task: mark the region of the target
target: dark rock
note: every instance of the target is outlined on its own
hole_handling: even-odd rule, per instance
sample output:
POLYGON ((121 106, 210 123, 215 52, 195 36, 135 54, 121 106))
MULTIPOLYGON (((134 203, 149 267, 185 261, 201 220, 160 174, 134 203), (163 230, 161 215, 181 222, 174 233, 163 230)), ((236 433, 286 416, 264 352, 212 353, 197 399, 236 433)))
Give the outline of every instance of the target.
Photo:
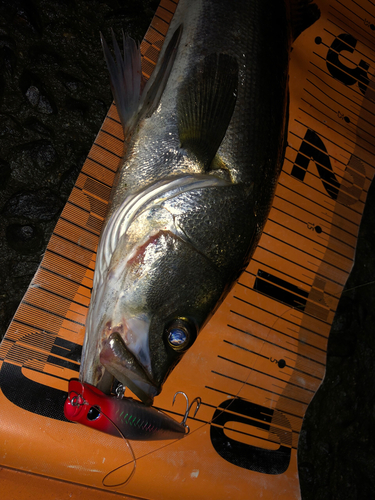
POLYGON ((9 216, 19 216, 34 220, 40 220, 45 221, 53 219, 61 210, 63 208, 63 204, 57 195, 48 189, 43 189, 32 192, 23 192, 13 195, 4 206, 4 215, 9 216))
POLYGON ((59 71, 56 76, 65 87, 73 94, 75 94, 84 87, 83 83, 77 78, 69 74, 59 71))
POLYGON ((14 139, 16 140, 21 138, 23 133, 22 127, 15 118, 11 117, 6 114, 0 114, 0 139, 3 138, 8 139, 6 140, 14 139))
POLYGON ((60 193, 64 196, 68 196, 71 192, 71 187, 75 182, 80 172, 84 162, 86 160, 86 156, 82 155, 82 156, 77 158, 76 162, 72 165, 70 169, 62 175, 61 180, 60 189, 60 193))
POLYGON ((11 171, 9 163, 5 161, 0 159, 0 190, 4 190, 10 177, 11 173, 11 171))
POLYGON ((41 121, 34 117, 31 117, 26 120, 25 125, 28 129, 40 135, 51 137, 54 135, 52 130, 48 127, 44 125, 41 121))
POLYGON ((44 140, 40 140, 17 147, 15 153, 11 161, 12 177, 17 180, 28 186, 35 186, 46 185, 51 182, 51 176, 53 168, 56 164, 57 160, 57 153, 50 141, 44 140))
POLYGON ((87 102, 80 100, 74 99, 70 97, 67 97, 65 101, 65 108, 74 113, 76 113, 83 117, 85 117, 86 116, 89 109, 87 102))
POLYGON ((32 62, 34 67, 40 67, 44 69, 51 71, 51 66, 56 66, 56 70, 63 62, 63 57, 50 46, 42 43, 38 43, 30 48, 28 56, 32 62))
POLYGON ((314 464, 307 462, 302 462, 299 466, 299 470, 303 473, 307 485, 311 486, 314 484, 315 478, 314 464))
POLYGON ((4 93, 5 85, 4 79, 1 75, 0 78, 0 102, 2 101, 4 93))
POLYGON ((33 0, 15 0, 11 2, 15 11, 14 16, 14 22, 18 28, 26 34, 32 33, 35 34, 41 34, 42 30, 42 27, 38 11, 35 7, 33 0))
POLYGON ((11 270, 13 282, 19 286, 23 286, 24 285, 28 286, 36 271, 39 264, 34 260, 28 260, 28 257, 23 256, 22 260, 14 264, 11 270))
POLYGON ((353 300, 347 296, 343 296, 339 304, 338 310, 337 319, 332 326, 331 333, 328 344, 327 354, 330 356, 351 356, 355 347, 357 339, 355 335, 353 335, 351 330, 344 327, 349 324, 352 324, 354 320, 353 315, 353 300))
POLYGON ((7 75, 5 76, 11 77, 14 73, 16 62, 15 48, 15 44, 13 40, 9 36, 5 35, 1 36, 0 34, 0 69, 1 73, 7 75))
POLYGON ((8 243, 10 247, 22 254, 29 254, 36 251, 40 249, 43 244, 43 234, 36 226, 29 224, 22 225, 22 224, 13 223, 9 225, 6 229, 6 238, 8 243))
POLYGON ((41 113, 45 114, 49 114, 56 113, 57 109, 55 104, 52 98, 48 96, 45 87, 41 81, 38 76, 26 70, 21 76, 20 81, 20 87, 26 98, 34 109, 41 113))
POLYGON ((51 143, 44 141, 40 141, 38 144, 32 147, 33 150, 36 154, 36 161, 39 167, 45 169, 51 168, 55 164, 57 157, 56 152, 51 143))

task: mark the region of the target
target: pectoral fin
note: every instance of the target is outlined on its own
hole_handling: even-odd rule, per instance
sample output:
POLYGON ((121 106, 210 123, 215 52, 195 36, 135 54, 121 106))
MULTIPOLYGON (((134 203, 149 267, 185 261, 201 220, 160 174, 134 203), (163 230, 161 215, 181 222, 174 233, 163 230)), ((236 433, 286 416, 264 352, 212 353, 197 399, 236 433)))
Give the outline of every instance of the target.
POLYGON ((180 143, 181 147, 192 153, 204 166, 207 172, 224 137, 232 116, 236 102, 238 83, 238 65, 235 58, 226 54, 213 53, 205 58, 194 70, 180 90, 178 97, 178 124, 180 143))

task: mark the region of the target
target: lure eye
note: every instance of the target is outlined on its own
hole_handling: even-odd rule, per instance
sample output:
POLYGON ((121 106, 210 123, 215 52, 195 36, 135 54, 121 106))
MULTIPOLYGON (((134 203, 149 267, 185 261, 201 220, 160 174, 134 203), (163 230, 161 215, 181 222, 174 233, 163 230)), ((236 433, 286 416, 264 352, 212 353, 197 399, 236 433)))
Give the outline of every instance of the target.
POLYGON ((193 325, 187 320, 182 318, 178 318, 169 324, 166 329, 166 335, 167 341, 170 347, 176 351, 182 351, 186 349, 191 346, 195 339, 195 329, 193 325))
POLYGON ((89 410, 87 414, 87 418, 89 421, 93 421, 97 419, 101 414, 99 408, 95 406, 92 406, 89 410))

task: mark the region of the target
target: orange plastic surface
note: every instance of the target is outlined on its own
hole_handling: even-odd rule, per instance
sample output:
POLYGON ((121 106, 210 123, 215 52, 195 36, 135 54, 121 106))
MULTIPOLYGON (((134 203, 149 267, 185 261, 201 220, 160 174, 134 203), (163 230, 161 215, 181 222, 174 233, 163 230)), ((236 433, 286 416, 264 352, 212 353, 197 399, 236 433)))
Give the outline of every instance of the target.
MULTIPOLYGON (((169 378, 154 404, 179 420, 184 412, 184 401, 178 399, 172 410, 174 392, 182 389, 191 399, 200 395, 203 403, 195 419, 187 420, 192 432, 180 441, 131 443, 137 460, 135 474, 127 485, 109 489, 102 484, 107 473, 125 465, 106 478, 114 483, 125 481, 135 465, 124 439, 115 438, 63 420, 62 411, 69 379, 78 376, 77 352, 82 344, 95 262, 95 253, 115 172, 121 160, 123 148, 122 130, 114 105, 110 109, 50 241, 44 257, 0 347, 0 449, 3 498, 40 498, 44 492, 59 490, 61 498, 112 498, 117 495, 158 500, 202 498, 233 499, 257 498, 285 500, 300 499, 297 466, 298 437, 306 409, 324 377, 327 341, 338 302, 353 262, 358 231, 375 164, 374 128, 375 90, 373 71, 375 59, 374 35, 375 7, 368 1, 365 8, 353 0, 316 0, 323 16, 297 39, 291 57, 290 80, 290 122, 286 157, 270 216, 252 261, 214 317, 169 378)), ((142 45, 144 75, 150 76, 176 5, 172 0, 163 0, 142 45)))

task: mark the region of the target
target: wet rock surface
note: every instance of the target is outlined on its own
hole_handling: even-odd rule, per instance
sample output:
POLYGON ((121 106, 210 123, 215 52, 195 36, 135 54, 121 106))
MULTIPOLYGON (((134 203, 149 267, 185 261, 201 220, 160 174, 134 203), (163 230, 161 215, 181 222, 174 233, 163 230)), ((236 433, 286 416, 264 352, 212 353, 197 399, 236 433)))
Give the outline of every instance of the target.
MULTIPOLYGON (((0 0, 0 329, 3 335, 37 268, 56 222, 109 107, 111 100, 108 78, 101 51, 99 31, 108 37, 111 27, 119 37, 121 29, 141 41, 159 1, 137 0, 0 0)), ((375 446, 374 442, 375 398, 374 356, 375 352, 375 260, 372 255, 375 236, 375 184, 370 191, 360 232, 355 265, 341 300, 329 340, 327 374, 324 382, 308 409, 301 434, 299 450, 299 469, 303 500, 371 499, 375 495, 375 446)))

